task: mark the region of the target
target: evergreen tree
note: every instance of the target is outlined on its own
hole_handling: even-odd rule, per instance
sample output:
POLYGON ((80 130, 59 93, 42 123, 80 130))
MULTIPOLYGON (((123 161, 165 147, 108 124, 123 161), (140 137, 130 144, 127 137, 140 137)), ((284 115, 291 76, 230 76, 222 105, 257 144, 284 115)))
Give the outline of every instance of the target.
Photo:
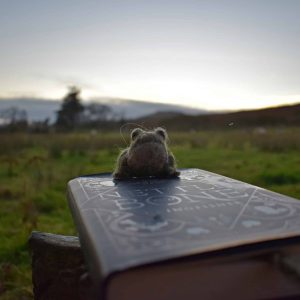
POLYGON ((56 127, 63 129, 70 130, 72 130, 76 128, 80 123, 82 114, 84 110, 84 106, 81 103, 81 101, 79 97, 80 93, 80 90, 76 87, 74 86, 70 87, 70 88, 68 93, 63 100, 63 102, 61 108, 57 113, 56 127))

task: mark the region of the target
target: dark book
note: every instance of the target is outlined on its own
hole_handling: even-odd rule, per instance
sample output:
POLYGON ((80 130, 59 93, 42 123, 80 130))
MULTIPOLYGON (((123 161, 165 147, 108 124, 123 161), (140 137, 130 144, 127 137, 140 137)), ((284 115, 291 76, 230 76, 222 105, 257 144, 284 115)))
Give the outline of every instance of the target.
POLYGON ((101 174, 76 178, 68 183, 68 199, 91 276, 95 285, 103 299, 273 299, 291 297, 300 297, 300 285, 297 277, 287 273, 280 266, 280 259, 300 253, 300 202, 295 199, 235 180, 199 169, 183 169, 179 178, 161 179, 157 178, 114 181, 111 174, 101 174))

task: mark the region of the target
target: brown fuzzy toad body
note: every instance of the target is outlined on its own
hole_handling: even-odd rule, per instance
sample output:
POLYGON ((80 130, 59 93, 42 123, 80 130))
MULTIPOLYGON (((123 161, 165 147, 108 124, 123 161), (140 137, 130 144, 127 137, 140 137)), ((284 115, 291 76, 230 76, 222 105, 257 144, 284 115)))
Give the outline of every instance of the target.
POLYGON ((134 177, 162 177, 177 176, 180 174, 176 170, 176 165, 174 156, 169 150, 167 146, 167 134, 165 130, 161 128, 157 128, 152 131, 145 131, 139 128, 135 128, 131 134, 131 143, 129 147, 122 151, 118 158, 116 169, 113 174, 114 178, 118 179, 134 177))

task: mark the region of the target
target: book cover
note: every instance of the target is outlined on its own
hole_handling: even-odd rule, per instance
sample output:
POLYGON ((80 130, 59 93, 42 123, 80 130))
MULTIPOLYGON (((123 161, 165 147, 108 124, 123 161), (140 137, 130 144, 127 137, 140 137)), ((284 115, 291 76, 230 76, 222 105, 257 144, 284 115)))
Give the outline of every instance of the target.
POLYGON ((83 248, 87 253, 88 259, 94 278, 103 279, 114 273, 143 265, 191 256, 241 246, 282 240, 299 242, 300 232, 300 202, 295 199, 229 178, 199 169, 183 169, 179 178, 165 179, 136 179, 120 181, 114 181, 110 174, 103 174, 81 177, 71 180, 68 185, 68 197, 70 206, 83 248))

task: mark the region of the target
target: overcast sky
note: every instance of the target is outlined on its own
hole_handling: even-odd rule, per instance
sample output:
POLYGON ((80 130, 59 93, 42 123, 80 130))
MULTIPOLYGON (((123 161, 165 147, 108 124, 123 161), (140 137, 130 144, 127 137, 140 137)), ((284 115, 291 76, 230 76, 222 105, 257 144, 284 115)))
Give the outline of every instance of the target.
POLYGON ((209 109, 228 109, 260 107, 300 101, 300 1, 276 0, 244 1, 158 0, 83 1, 70 0, 32 1, 0 0, 0 97, 29 96, 52 98, 61 98, 65 94, 67 85, 75 84, 82 88, 84 98, 107 96, 176 103, 209 109))

